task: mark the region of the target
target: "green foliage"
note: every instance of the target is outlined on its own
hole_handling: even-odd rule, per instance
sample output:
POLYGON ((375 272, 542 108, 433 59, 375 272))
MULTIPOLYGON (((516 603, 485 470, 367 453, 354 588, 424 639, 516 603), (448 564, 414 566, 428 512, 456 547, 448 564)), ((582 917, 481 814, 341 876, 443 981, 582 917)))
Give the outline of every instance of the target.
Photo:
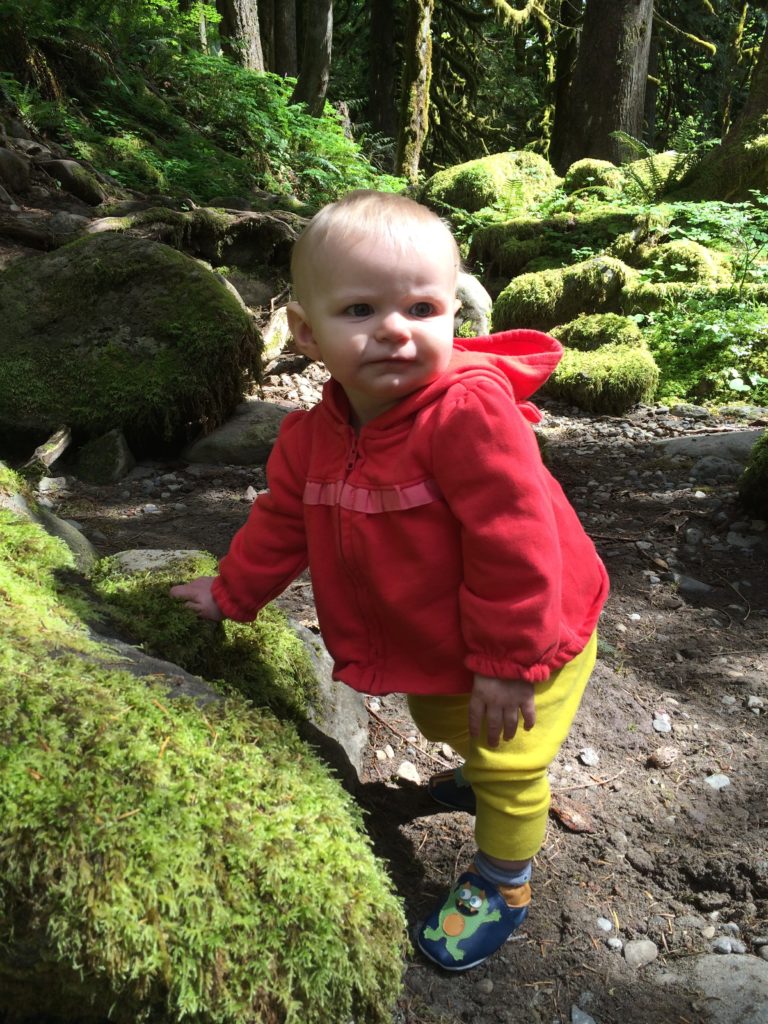
POLYGON ((27 1015, 130 1024, 162 1020, 168 1024, 230 1024, 234 1021, 282 1021, 286 1024, 319 1024, 351 1018, 386 1024, 400 981, 404 926, 401 910, 362 832, 360 812, 289 727, 237 696, 200 706, 168 694, 173 682, 159 674, 154 685, 115 668, 115 655, 91 640, 55 579, 72 565, 68 550, 37 528, 0 509, 0 815, 4 831, 0 847, 0 987, 6 1012, 22 1007, 27 1015))
POLYGON ((169 588, 176 583, 201 575, 216 575, 218 562, 211 555, 199 555, 163 568, 129 572, 122 569, 119 557, 103 559, 94 570, 92 583, 103 607, 133 642, 140 642, 148 653, 170 660, 191 672, 233 688, 259 705, 268 706, 281 717, 306 718, 308 704, 317 699, 316 684, 312 666, 301 641, 290 629, 280 611, 271 606, 264 609, 254 623, 243 624, 230 621, 221 623, 203 622, 169 596, 169 588))
POLYGON ((763 519, 768 519, 768 431, 760 437, 752 451, 749 462, 739 483, 739 494, 741 502, 750 515, 763 519))
POLYGON ((443 214, 451 215, 455 208, 476 214, 480 211, 497 212, 509 216, 514 212, 525 213, 560 184, 549 164, 537 154, 525 152, 501 153, 471 161, 438 172, 425 183, 420 196, 421 201, 443 214))
POLYGON ((657 153, 640 141, 622 132, 613 132, 612 137, 617 139, 627 153, 638 157, 634 161, 626 163, 622 168, 624 180, 624 188, 631 199, 649 203, 657 202, 682 181, 685 176, 700 159, 702 154, 698 151, 657 153))
POLYGON ((650 352, 634 345, 609 344, 593 351, 567 350, 561 362, 545 385, 545 393, 597 415, 621 415, 640 402, 647 402, 654 396, 659 379, 659 371, 650 352))
POLYGON ((733 296, 732 292, 725 290, 719 294, 687 297, 686 301, 666 304, 654 312, 636 315, 637 320, 661 370, 660 398, 685 398, 700 401, 733 401, 734 397, 761 405, 768 405, 768 305, 733 296))

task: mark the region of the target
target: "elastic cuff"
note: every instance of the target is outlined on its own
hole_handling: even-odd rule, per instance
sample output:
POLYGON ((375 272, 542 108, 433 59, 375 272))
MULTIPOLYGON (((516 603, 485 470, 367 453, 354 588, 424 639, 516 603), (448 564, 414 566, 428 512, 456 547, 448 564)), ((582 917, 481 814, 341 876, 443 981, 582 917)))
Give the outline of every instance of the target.
POLYGON ((530 880, 532 873, 532 864, 530 860, 522 870, 515 872, 508 872, 491 862, 482 851, 478 850, 473 860, 477 873, 485 878, 496 886, 521 886, 530 880))

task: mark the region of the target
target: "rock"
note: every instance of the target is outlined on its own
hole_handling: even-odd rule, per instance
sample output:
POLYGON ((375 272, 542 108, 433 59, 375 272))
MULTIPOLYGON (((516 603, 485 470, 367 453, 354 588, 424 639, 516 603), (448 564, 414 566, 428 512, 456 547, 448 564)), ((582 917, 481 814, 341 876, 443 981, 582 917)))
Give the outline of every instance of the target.
POLYGON ((263 360, 268 362, 277 358, 288 346, 292 338, 287 316, 287 306, 276 308, 263 332, 263 360))
POLYGON ((628 941, 624 946, 623 953, 626 961, 629 966, 635 968, 640 968, 654 961, 658 955, 658 948, 653 941, 646 939, 628 941))
POLYGON ((679 749, 673 746, 663 746, 658 748, 649 755, 647 762, 649 766, 659 768, 667 768, 671 766, 678 757, 680 753, 679 749))
POLYGON ((658 733, 666 734, 672 732, 672 726, 669 714, 665 713, 659 713, 654 718, 652 724, 654 730, 658 733))
POLYGON ((76 161, 64 159, 56 159, 39 163, 43 170, 58 182, 64 191, 68 192, 90 205, 97 206, 105 200, 107 195, 96 177, 84 167, 76 161))
POLYGON ((642 874, 647 875, 651 874, 654 868, 654 863, 653 859, 649 853, 641 847, 634 846, 627 849, 626 854, 626 858, 633 867, 642 874))
POLYGON ((465 272, 459 272, 457 286, 457 295, 461 303, 460 307, 455 316, 455 333, 461 338, 463 330, 469 329, 472 336, 483 336, 490 333, 490 316, 493 303, 492 298, 477 278, 465 272))
POLYGON ((409 761, 404 761, 397 767, 396 775, 398 779, 421 786, 421 777, 415 765, 409 761))
POLYGON ((613 930, 613 923, 610 919, 603 917, 598 917, 596 922, 598 929, 604 932, 608 933, 613 930))
POLYGON ((596 1023, 593 1017, 574 1004, 571 1008, 571 1024, 596 1024, 596 1023))
POLYGON ((734 461, 742 466, 747 462, 752 449, 762 433, 762 428, 737 431, 732 431, 710 434, 671 438, 653 442, 653 445, 663 449, 667 455, 682 455, 700 459, 709 456, 713 456, 722 461, 734 461))
POLYGON ((768 963, 753 956, 726 956, 714 954, 707 954, 692 958, 674 972, 676 979, 688 988, 697 991, 700 1019, 723 1024, 764 1024, 768 1017, 768 963))
POLYGON ((98 559, 98 554, 88 539, 75 527, 38 504, 29 502, 22 495, 14 493, 6 494, 0 491, 0 508, 5 508, 26 519, 39 525, 48 533, 62 540, 72 552, 77 569, 84 574, 89 573, 98 559))
POLYGON ((48 227, 51 232, 54 246, 59 246, 73 240, 79 235, 84 234, 90 222, 89 218, 65 211, 58 211, 52 215, 48 223, 48 227))
POLYGON ((282 422, 289 413, 295 410, 298 406, 286 403, 278 404, 249 397, 236 407, 231 418, 219 428, 189 446, 183 453, 183 458, 190 462, 215 463, 230 465, 249 465, 265 463, 274 444, 282 422))
POLYGON ((476 987, 478 992, 484 995, 490 995, 494 989, 494 982, 488 977, 480 979, 476 987))
POLYGON ((728 776, 720 773, 716 773, 709 776, 704 780, 706 785, 715 790, 722 790, 730 785, 730 780, 728 776))
POLYGON ((117 428, 89 442, 78 451, 75 466, 75 471, 78 477, 87 482, 104 485, 117 482, 126 477, 136 464, 122 431, 117 428))
POLYGON ((592 767, 599 766, 600 760, 598 753, 592 747, 588 747, 581 750, 578 756, 580 762, 584 765, 592 767))
POLYGON ((0 308, 9 311, 0 334, 0 364, 8 371, 0 375, 0 435, 21 439, 57 429, 64 422, 75 435, 87 440, 119 427, 137 456, 164 445, 165 451, 188 437, 190 421, 218 426, 242 399, 249 372, 257 370, 260 340, 250 318, 217 279, 197 261, 165 246, 126 235, 91 235, 44 255, 14 262, 0 273, 0 308), (26 387, 19 387, 18 373, 25 374, 26 387))
POLYGON ((768 961, 768 945, 763 945, 759 950, 758 954, 761 959, 768 961))
POLYGON ((675 582, 681 595, 688 598, 703 598, 715 592, 716 588, 691 577, 676 572, 672 574, 674 582, 675 582))
POLYGON ((30 185, 31 165, 28 159, 9 149, 0 146, 0 181, 10 192, 15 194, 27 192, 30 185))
POLYGON ((609 937, 606 941, 606 946, 611 949, 618 952, 622 950, 624 945, 621 939, 617 937, 609 937))

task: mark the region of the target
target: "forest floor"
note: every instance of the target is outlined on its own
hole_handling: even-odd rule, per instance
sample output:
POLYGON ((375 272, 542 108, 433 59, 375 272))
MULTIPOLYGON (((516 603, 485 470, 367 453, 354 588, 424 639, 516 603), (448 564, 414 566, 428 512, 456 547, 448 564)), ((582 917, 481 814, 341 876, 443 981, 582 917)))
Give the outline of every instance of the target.
MULTIPOLYGON (((768 939, 767 753, 768 695, 768 533, 760 523, 744 523, 732 485, 695 482, 686 459, 671 458, 659 443, 664 437, 743 429, 749 421, 643 407, 625 418, 595 418, 547 405, 542 430, 550 463, 594 539, 611 576, 612 592, 601 622, 600 659, 572 732, 552 768, 553 806, 546 845, 535 860, 534 903, 524 927, 489 961, 466 974, 446 975, 412 953, 394 1024, 550 1024, 593 1020, 600 1024, 692 1024, 736 1021, 724 999, 714 1008, 690 979, 688 969, 719 940, 756 954, 768 939), (634 940, 651 940, 658 955, 646 966, 632 966, 626 958, 634 940), (727 776, 726 788, 711 789, 710 776, 727 776), (732 543, 739 531, 750 533, 748 547, 732 543)), ((369 699, 370 743, 358 798, 365 809, 369 832, 413 923, 439 899, 473 855, 473 820, 468 814, 440 812, 420 786, 397 775, 407 761, 424 783, 431 773, 456 763, 451 750, 419 739, 400 695, 369 699)), ((67 488, 53 499, 56 514, 76 520, 102 555, 130 548, 203 548, 220 556, 248 512, 248 487, 264 487, 262 470, 178 463, 141 465, 127 481, 99 488, 67 478, 67 488)), ((296 583, 283 599, 293 614, 316 628, 309 581, 296 583)), ((269 397, 291 396, 277 387, 269 397)))

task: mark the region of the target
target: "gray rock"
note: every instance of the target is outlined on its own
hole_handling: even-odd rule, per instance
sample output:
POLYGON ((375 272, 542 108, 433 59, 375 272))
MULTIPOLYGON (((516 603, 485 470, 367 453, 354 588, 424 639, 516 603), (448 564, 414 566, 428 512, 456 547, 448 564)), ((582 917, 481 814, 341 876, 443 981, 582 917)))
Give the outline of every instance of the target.
POLYGON ((277 404, 253 398, 248 398, 237 406, 231 419, 205 437, 191 444, 183 454, 183 458, 192 463, 216 463, 228 465, 244 465, 263 464, 268 457, 283 421, 287 415, 297 407, 287 403, 277 404))
POLYGON ((62 540, 71 551, 78 570, 87 574, 98 559, 98 554, 93 546, 83 534, 75 526, 60 518, 38 503, 30 503, 20 494, 0 494, 0 508, 8 508, 17 515, 39 525, 48 533, 62 540))
POLYGON ((699 994, 701 1019, 721 1024, 764 1024, 768 1018, 768 963, 753 956, 720 956, 716 954, 708 954, 687 960, 677 978, 699 994))
POLYGON ((589 1014, 582 1010, 578 1006, 574 1005, 571 1008, 571 1024, 596 1024, 595 1019, 589 1014))
POLYGON ((620 952, 623 948, 624 943, 620 938, 613 936, 606 939, 606 946, 611 949, 615 951, 620 952))
POLYGON ((607 933, 613 931, 613 923, 610 919, 603 917, 598 917, 596 922, 598 929, 602 931, 607 933))
POLYGON ((709 776, 704 780, 706 785, 715 790, 722 790, 730 785, 730 780, 728 776, 720 773, 716 773, 709 776))
POLYGON ((39 163, 45 172, 57 181, 63 189, 91 206, 97 206, 106 199, 106 194, 95 176, 76 161, 64 159, 59 159, 39 163))
POLYGON ((460 307, 455 317, 455 331, 458 333, 462 325, 469 321, 473 335, 482 336, 490 333, 490 317, 493 303, 491 297, 482 284, 474 276, 461 271, 458 276, 457 287, 457 295, 461 303, 460 307))
POLYGON ((288 324, 287 307, 278 307, 272 315, 267 326, 262 333, 264 346, 263 351, 263 359, 266 363, 276 358, 286 349, 291 338, 291 334, 288 324))
POLYGON ((580 751, 578 758, 581 763, 586 766, 595 767, 599 765, 600 761, 599 754, 591 747, 586 747, 580 751))
POLYGON ((421 778, 418 770, 412 762, 406 760, 399 765, 396 772, 397 777, 402 780, 417 785, 421 785, 421 778))
POLYGON ((82 479, 91 483, 106 485, 117 482, 125 478, 135 466, 135 459, 121 430, 116 428, 87 443, 79 450, 75 465, 75 472, 82 479))
POLYGON ((641 939, 639 940, 631 940, 625 944, 623 952, 626 962, 630 967, 639 968, 647 965, 657 958, 658 954, 658 948, 655 943, 647 939, 641 939))
POLYGON ((685 597, 689 597, 698 598, 705 597, 715 592, 716 588, 693 578, 673 571, 672 578, 677 585, 679 592, 685 597))
POLYGON ((669 455, 683 455, 697 459, 702 459, 707 456, 713 456, 723 460, 732 460, 745 465, 756 442, 763 432, 762 428, 671 438, 653 442, 653 444, 661 448, 669 455))
POLYGON ((29 190, 30 183, 31 165, 28 159, 9 149, 0 146, 0 182, 12 193, 23 193, 29 190))

